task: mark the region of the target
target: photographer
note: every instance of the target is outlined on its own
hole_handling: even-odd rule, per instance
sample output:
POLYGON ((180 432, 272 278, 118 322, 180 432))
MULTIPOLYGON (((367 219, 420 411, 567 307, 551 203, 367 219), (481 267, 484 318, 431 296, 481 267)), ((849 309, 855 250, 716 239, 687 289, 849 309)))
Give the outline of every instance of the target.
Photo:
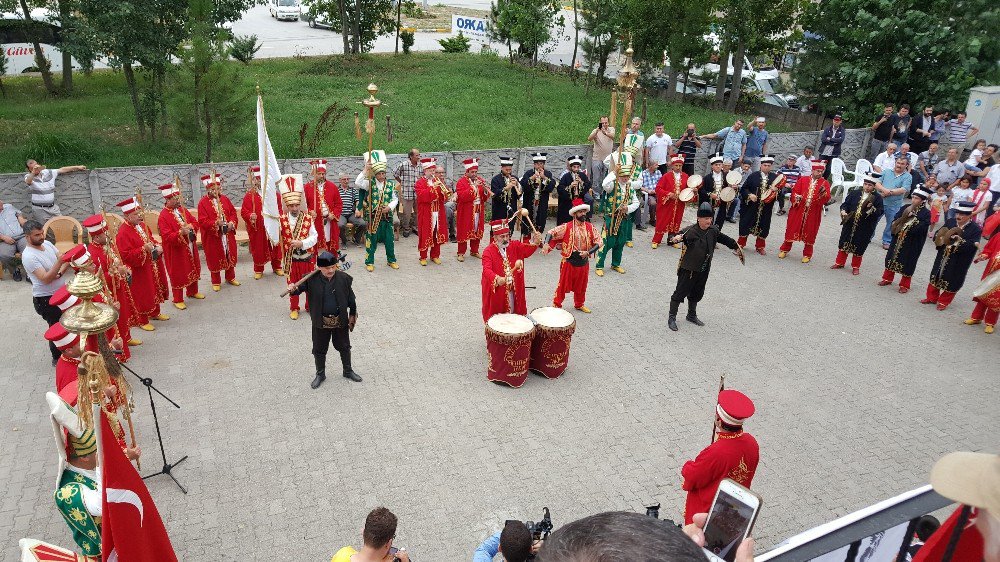
POLYGON ((594 146, 591 163, 591 172, 590 177, 593 183, 595 194, 595 201, 599 200, 602 192, 602 182, 608 171, 607 165, 605 167, 604 161, 611 153, 615 147, 615 136, 616 132, 614 127, 609 125, 609 121, 607 116, 601 116, 597 127, 592 131, 588 137, 588 141, 592 142, 594 146))
POLYGON ((506 562, 522 562, 530 559, 541 548, 543 541, 533 542, 531 533, 523 522, 515 520, 507 520, 503 530, 495 533, 482 542, 474 553, 472 562, 491 562, 498 554, 502 554, 502 559, 506 562))
POLYGON ((368 514, 363 531, 363 547, 359 552, 350 546, 344 546, 332 557, 331 562, 409 562, 408 554, 404 548, 397 549, 392 546, 396 531, 398 521, 396 516, 385 507, 379 507, 374 509, 368 514))
MULTIPOLYGON (((676 153, 683 155, 685 160, 682 171, 690 176, 695 173, 695 159, 696 153, 702 144, 696 132, 695 123, 689 123, 685 132, 673 143, 677 146, 676 153)), ((661 169, 661 173, 665 173, 665 169, 661 169)))

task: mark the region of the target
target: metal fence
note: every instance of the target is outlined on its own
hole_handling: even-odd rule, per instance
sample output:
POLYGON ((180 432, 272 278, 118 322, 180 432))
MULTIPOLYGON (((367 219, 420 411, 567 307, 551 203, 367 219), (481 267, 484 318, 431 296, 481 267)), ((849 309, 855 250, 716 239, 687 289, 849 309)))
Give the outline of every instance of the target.
MULTIPOLYGON (((140 188, 149 201, 159 201, 156 186, 171 182, 176 175, 181 179, 182 191, 190 206, 202 196, 200 177, 213 168, 223 176, 223 191, 238 205, 243 197, 248 168, 254 162, 228 162, 215 164, 171 165, 93 169, 87 172, 61 175, 56 181, 57 201, 63 214, 80 219, 99 211, 102 203, 110 208, 140 188)), ((456 151, 424 154, 443 162, 448 178, 456 179, 463 173, 462 160, 472 157, 480 158, 481 173, 487 177, 498 172, 500 155, 513 156, 515 172, 519 175, 531 167, 530 153, 539 151, 548 153, 548 168, 558 175, 570 155, 579 154, 585 157, 585 169, 589 170, 592 149, 591 145, 563 145, 472 151, 456 151)), ((778 156, 778 166, 789 153, 800 154, 805 146, 819 147, 820 131, 770 134, 767 151, 778 156)), ((26 212, 30 211, 29 198, 22 174, 0 174, 0 200, 12 204, 26 212)), ((867 129, 850 129, 842 146, 842 157, 850 168, 867 153, 871 131, 867 129)), ((360 156, 328 156, 329 178, 341 172, 355 176, 364 168, 360 156)), ((703 173, 707 170, 707 158, 718 149, 719 143, 708 140, 696 154, 696 170, 703 173)), ((278 162, 285 173, 309 173, 309 159, 291 159, 278 162)), ((407 156, 389 155, 390 170, 407 156)), ((54 168, 61 163, 44 163, 54 168)))

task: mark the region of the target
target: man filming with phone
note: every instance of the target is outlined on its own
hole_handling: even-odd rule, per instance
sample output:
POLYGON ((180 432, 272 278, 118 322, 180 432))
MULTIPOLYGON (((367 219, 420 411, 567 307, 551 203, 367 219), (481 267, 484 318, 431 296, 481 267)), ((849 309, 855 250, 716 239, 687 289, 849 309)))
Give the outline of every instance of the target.
POLYGON ((544 541, 534 541, 531 532, 523 522, 515 520, 507 520, 502 531, 498 531, 483 541, 473 554, 472 562, 492 562, 498 554, 501 554, 503 562, 523 562, 531 559, 541 547, 544 541))
POLYGON ((331 562, 409 562, 409 557, 405 548, 397 548, 393 546, 398 521, 396 516, 385 507, 379 507, 372 510, 367 516, 363 530, 363 545, 360 551, 350 546, 343 547, 332 557, 331 562))

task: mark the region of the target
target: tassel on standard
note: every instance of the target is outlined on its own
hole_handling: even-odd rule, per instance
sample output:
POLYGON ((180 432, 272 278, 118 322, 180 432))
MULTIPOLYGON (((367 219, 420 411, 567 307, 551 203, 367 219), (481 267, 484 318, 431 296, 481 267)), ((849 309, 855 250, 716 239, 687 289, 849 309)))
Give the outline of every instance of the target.
POLYGON ((354 111, 354 123, 355 135, 358 140, 362 140, 362 135, 360 126, 359 113, 354 111))
POLYGON ((392 143, 394 139, 394 136, 392 132, 391 121, 391 117, 388 113, 386 117, 387 142, 392 143))

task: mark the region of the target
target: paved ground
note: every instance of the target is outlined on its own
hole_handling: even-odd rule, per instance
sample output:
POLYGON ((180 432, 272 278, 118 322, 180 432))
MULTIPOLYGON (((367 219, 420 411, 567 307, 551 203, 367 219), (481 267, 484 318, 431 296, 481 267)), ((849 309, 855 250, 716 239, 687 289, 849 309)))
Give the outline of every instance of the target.
MULTIPOLYGON (((401 517, 396 544, 408 546, 416 560, 468 561, 477 542, 508 518, 537 519, 548 505, 557 526, 600 510, 642 510, 644 504, 662 502, 664 517, 679 517, 683 503, 678 468, 708 443, 719 374, 757 400, 758 413, 747 426, 762 443, 761 465, 753 487, 765 498, 757 534, 765 547, 801 530, 925 483, 933 460, 953 449, 996 451, 995 387, 1000 338, 961 324, 971 309, 969 286, 943 314, 917 302, 931 262, 925 254, 912 294, 875 286, 884 253, 874 245, 860 277, 827 269, 834 255, 836 219, 825 220, 814 263, 750 255, 744 268, 728 253, 719 253, 701 312, 706 328, 682 322, 678 334, 667 331, 664 320, 679 251, 648 248, 648 233, 637 233, 637 248, 626 251, 627 275, 591 276, 590 315, 579 314, 568 373, 554 382, 533 375, 519 391, 488 384, 479 306, 479 261, 455 262, 451 245, 444 266, 418 266, 414 237, 400 241, 401 269, 392 272, 381 259, 374 274, 353 268, 361 315, 354 337, 355 365, 366 381, 355 385, 335 376, 312 392, 307 321, 289 321, 278 278, 251 281, 245 260, 240 266, 241 288, 226 287, 161 324, 137 352, 132 366, 184 407, 175 411, 158 402, 169 460, 190 456, 175 474, 191 491, 183 496, 166 476, 148 481, 181 560, 327 560, 342 544, 359 543, 363 518, 372 507, 385 503, 401 517)), ((31 309, 28 285, 0 282, 0 307, 8 319, 0 343, 6 366, 0 373, 0 428, 5 434, 0 476, 6 485, 0 509, 3 560, 15 561, 15 541, 25 535, 68 546, 71 537, 51 502, 57 458, 42 396, 54 380, 41 335, 44 325, 31 309)), ((558 257, 549 254, 528 260, 529 308, 547 305, 556 281, 558 257)), ((146 395, 136 393, 145 474, 159 464, 146 395)))

